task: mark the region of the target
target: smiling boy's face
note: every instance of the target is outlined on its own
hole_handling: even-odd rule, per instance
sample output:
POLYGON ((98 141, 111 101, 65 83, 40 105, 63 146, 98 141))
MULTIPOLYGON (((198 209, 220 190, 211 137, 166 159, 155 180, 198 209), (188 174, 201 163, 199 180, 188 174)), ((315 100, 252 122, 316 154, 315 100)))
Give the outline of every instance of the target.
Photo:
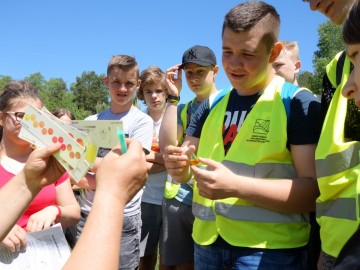
POLYGON ((332 21, 334 24, 338 25, 342 24, 346 16, 355 0, 308 0, 304 2, 308 2, 312 11, 319 11, 332 21))
POLYGON ((263 40, 262 29, 257 26, 245 32, 235 32, 228 28, 225 27, 222 38, 222 64, 225 72, 233 87, 237 90, 240 95, 251 95, 257 93, 265 88, 271 80, 274 74, 273 70, 271 70, 271 66, 279 54, 282 48, 281 44, 277 42, 273 47, 270 52, 263 40))
POLYGON ((140 81, 138 77, 138 72, 136 67, 127 71, 123 71, 122 69, 117 68, 113 68, 109 73, 107 77, 104 78, 105 84, 109 90, 111 98, 111 111, 114 113, 120 113, 131 108, 134 96, 140 85, 140 81))

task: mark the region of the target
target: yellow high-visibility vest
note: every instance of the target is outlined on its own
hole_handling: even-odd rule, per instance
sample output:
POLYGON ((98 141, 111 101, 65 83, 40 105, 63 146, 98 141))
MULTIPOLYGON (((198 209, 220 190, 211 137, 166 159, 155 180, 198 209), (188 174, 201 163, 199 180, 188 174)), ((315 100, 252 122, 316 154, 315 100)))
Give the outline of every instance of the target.
POLYGON ((347 80, 350 72, 350 62, 348 58, 343 61, 342 66, 338 64, 339 59, 345 54, 339 53, 327 66, 326 71, 329 79, 337 88, 332 99, 324 122, 319 142, 316 151, 316 166, 320 195, 317 199, 316 212, 318 222, 320 226, 320 233, 322 245, 322 251, 336 258, 345 244, 357 229, 360 222, 359 201, 359 172, 360 168, 359 157, 360 143, 357 141, 346 141, 344 133, 344 126, 347 110, 348 100, 342 96, 341 91, 347 80), (340 84, 336 82, 340 74, 340 84))
MULTIPOLYGON (((234 173, 240 175, 258 178, 281 179, 294 179, 296 175, 291 154, 286 146, 287 140, 287 115, 281 95, 284 79, 276 76, 263 92, 243 123, 225 157, 222 132, 225 112, 230 94, 225 95, 219 103, 213 108, 204 124, 199 144, 198 156, 212 159, 222 163, 234 173)), ((273 211, 256 205, 240 198, 230 198, 219 200, 211 200, 200 196, 195 181, 193 203, 193 212, 195 216, 195 221, 193 227, 193 238, 196 243, 202 245, 211 245, 219 235, 231 245, 241 247, 264 248, 273 249, 302 247, 308 243, 310 227, 307 214, 299 213, 289 214, 273 211)))

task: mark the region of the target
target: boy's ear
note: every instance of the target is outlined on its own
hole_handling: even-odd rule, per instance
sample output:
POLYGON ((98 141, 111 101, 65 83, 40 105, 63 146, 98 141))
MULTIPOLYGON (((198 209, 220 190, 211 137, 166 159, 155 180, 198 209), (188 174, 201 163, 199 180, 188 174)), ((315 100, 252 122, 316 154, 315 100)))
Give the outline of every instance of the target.
POLYGON ((298 73, 300 71, 301 65, 301 61, 299 60, 298 59, 295 63, 295 73, 298 73))
POLYGON ((270 55, 269 62, 272 63, 274 62, 281 52, 283 46, 281 42, 276 42, 270 52, 270 55))
POLYGON ((106 75, 104 78, 104 83, 107 88, 108 86, 108 78, 106 75))
POLYGON ((214 77, 218 74, 219 68, 218 64, 217 66, 216 64, 213 69, 214 75, 214 77))
POLYGON ((141 84, 141 80, 139 79, 138 78, 136 90, 139 90, 141 84))

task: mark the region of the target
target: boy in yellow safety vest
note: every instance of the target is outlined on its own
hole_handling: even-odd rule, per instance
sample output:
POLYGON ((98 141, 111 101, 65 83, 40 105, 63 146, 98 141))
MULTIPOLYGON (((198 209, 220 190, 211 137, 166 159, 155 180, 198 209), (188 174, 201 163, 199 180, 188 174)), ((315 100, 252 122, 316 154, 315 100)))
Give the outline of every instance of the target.
MULTIPOLYGON (((200 45, 195 45, 185 51, 182 58, 182 63, 169 68, 166 72, 166 78, 165 82, 167 86, 169 95, 167 100, 167 104, 160 130, 159 140, 162 151, 169 145, 177 145, 183 141, 186 129, 200 104, 211 95, 215 95, 218 91, 215 84, 215 78, 218 72, 218 67, 214 53, 210 48, 200 45), (190 89, 196 96, 190 101, 184 104, 178 104, 182 87, 182 75, 184 71, 187 84, 190 89)), ((194 247, 191 235, 194 218, 191 207, 193 195, 193 190, 191 186, 185 183, 181 185, 175 182, 169 177, 166 183, 163 204, 163 229, 164 233, 163 252, 163 264, 169 266, 176 266, 177 269, 193 269, 194 247)))
MULTIPOLYGON (((349 76, 351 69, 351 63, 345 52, 339 52, 326 67, 326 73, 323 79, 322 106, 323 114, 326 114, 325 120, 316 152, 316 169, 320 195, 317 199, 316 210, 317 220, 320 226, 320 234, 322 245, 322 255, 319 261, 319 269, 333 269, 337 257, 345 244, 357 229, 360 223, 358 205, 358 193, 356 189, 358 175, 357 168, 359 161, 358 151, 355 146, 360 139, 360 111, 355 105, 353 101, 348 101, 340 94, 349 76)), ((311 9, 320 12, 330 19, 332 23, 339 25, 343 23, 355 0, 307 0, 311 9)))
POLYGON ((290 113, 288 117, 282 98, 282 89, 294 86, 275 74, 271 66, 283 48, 278 39, 280 19, 275 7, 259 1, 241 2, 225 15, 222 33, 222 64, 233 88, 210 110, 208 103, 203 103, 188 127, 184 144, 190 144, 189 149, 197 152, 200 162, 198 166, 190 166, 188 154, 180 147, 170 146, 166 147, 164 157, 165 165, 169 173, 176 181, 184 183, 192 177, 195 179, 193 203, 192 207, 195 218, 193 229, 193 238, 195 242, 195 269, 221 269, 225 267, 233 269, 307 269, 307 249, 310 227, 307 213, 315 209, 315 200, 319 193, 317 188, 314 157, 315 149, 321 126, 320 103, 310 91, 301 88, 291 96, 290 113))

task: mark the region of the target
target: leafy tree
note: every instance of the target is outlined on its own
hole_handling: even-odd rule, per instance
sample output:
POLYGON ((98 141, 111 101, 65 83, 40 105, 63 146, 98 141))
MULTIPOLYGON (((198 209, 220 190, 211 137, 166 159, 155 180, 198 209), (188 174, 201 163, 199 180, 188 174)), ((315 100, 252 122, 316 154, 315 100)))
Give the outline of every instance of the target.
POLYGON ((314 53, 315 58, 314 59, 314 64, 316 64, 317 59, 326 59, 329 63, 336 54, 340 51, 344 50, 345 46, 342 37, 342 25, 335 25, 328 21, 320 25, 318 30, 319 34, 318 50, 314 53))
POLYGON ((86 117, 90 115, 92 113, 89 111, 87 111, 82 108, 78 108, 74 101, 74 95, 70 92, 65 92, 62 97, 61 101, 61 105, 59 105, 53 108, 52 110, 59 107, 65 108, 71 111, 74 115, 77 120, 82 120, 86 117))
POLYGON ((29 75, 29 76, 24 78, 24 80, 30 82, 41 94, 44 90, 44 86, 46 81, 45 80, 43 76, 40 72, 39 72, 29 75))
POLYGON ((0 91, 1 93, 7 83, 8 83, 13 79, 9 76, 3 75, 0 75, 0 91))
POLYGON ((72 93, 74 96, 74 103, 79 107, 77 108, 91 113, 88 114, 94 114, 99 112, 95 109, 104 107, 100 104, 109 104, 108 99, 108 92, 103 82, 105 76, 104 74, 98 75, 93 71, 88 72, 83 72, 81 76, 76 78, 76 83, 73 83, 70 88, 72 93))
POLYGON ((298 81, 301 86, 305 86, 312 90, 315 94, 320 94, 322 90, 322 84, 323 76, 326 70, 326 66, 333 58, 340 51, 344 50, 345 46, 342 39, 342 26, 335 25, 330 22, 325 22, 320 25, 318 29, 319 37, 318 45, 318 50, 314 52, 313 64, 314 70, 313 74, 306 72, 301 72, 298 77, 298 81))
POLYGON ((297 80, 299 85, 301 86, 309 89, 312 90, 312 88, 314 77, 312 73, 308 71, 301 71, 298 75, 297 80))
POLYGON ((44 91, 46 91, 52 95, 54 99, 61 99, 64 94, 64 93, 68 91, 66 83, 62 78, 53 78, 45 82, 44 89, 44 91))
POLYGON ((50 110, 52 110, 59 107, 65 107, 63 103, 63 98, 64 96, 67 92, 67 86, 64 80, 60 78, 53 78, 44 82, 44 89, 40 94, 44 102, 46 107, 50 110))

